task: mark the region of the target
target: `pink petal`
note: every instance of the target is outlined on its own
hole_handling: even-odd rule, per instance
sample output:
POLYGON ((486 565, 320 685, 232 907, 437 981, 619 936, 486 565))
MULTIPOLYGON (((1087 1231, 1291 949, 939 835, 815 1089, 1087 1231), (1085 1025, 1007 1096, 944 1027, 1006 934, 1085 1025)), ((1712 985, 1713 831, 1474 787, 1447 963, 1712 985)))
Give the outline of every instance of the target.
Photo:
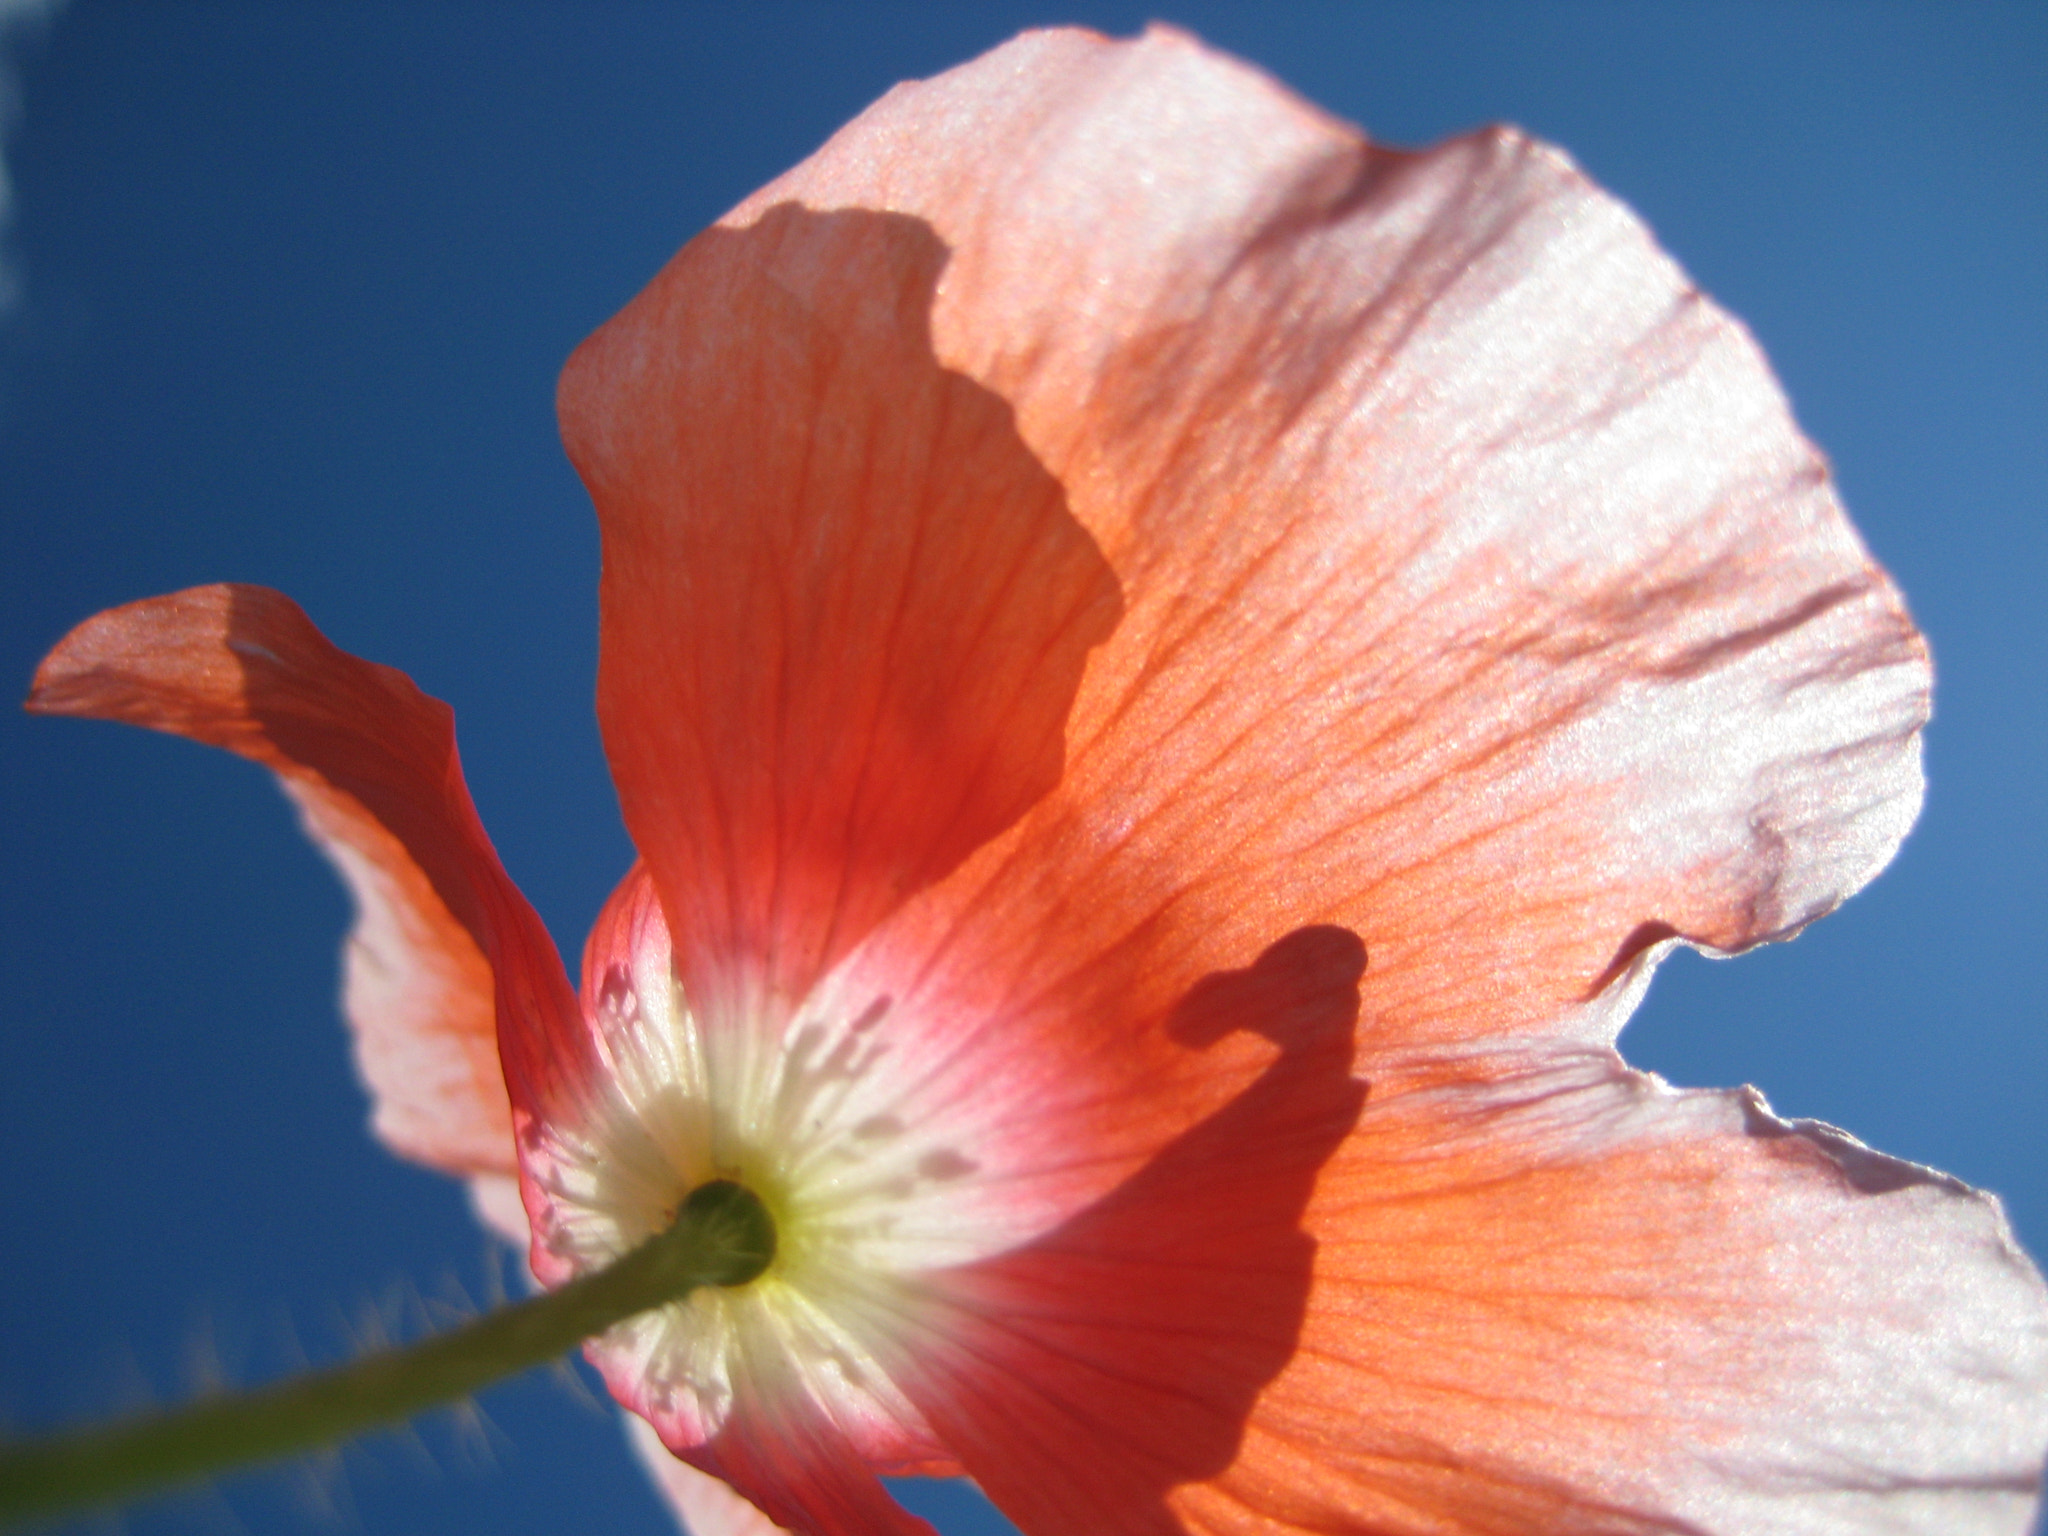
POLYGON ((1678 1093, 1590 1052, 1537 1059, 1461 1079, 1378 1083, 1356 1129, 1318 1179, 1294 1248, 1257 1231, 1187 1230, 1202 1178, 1227 1189, 1260 1144, 1198 1130, 1179 1188, 1118 1197, 1021 1252, 930 1280, 932 1329, 893 1366, 900 1382, 995 1500, 1027 1531, 1231 1531, 1425 1533, 1714 1531, 1746 1536, 1882 1531, 2017 1533, 2026 1530, 2048 1441, 2048 1297, 1992 1200, 1935 1173, 1879 1156, 1832 1129, 1775 1120, 1754 1093, 1678 1093), (1309 1263, 1314 1275, 1303 1305, 1283 1316, 1240 1304, 1261 1270, 1309 1263), (1261 1352, 1281 1363, 1257 1383, 1261 1352))
POLYGON ((517 1167, 496 1023, 502 1013, 528 1030, 576 1006, 551 940, 496 858, 464 787, 447 706, 420 693, 403 674, 335 650, 289 599, 267 589, 220 584, 139 602, 96 615, 61 641, 38 670, 28 705, 32 711, 121 720, 223 747, 271 769, 300 810, 308 833, 336 867, 355 898, 357 917, 346 948, 344 1002, 379 1137, 402 1155, 454 1173, 476 1175, 477 1199, 502 1230, 516 1224, 503 1196, 517 1167))
POLYGON ((902 1509, 863 1462, 854 1446, 826 1419, 807 1410, 788 1417, 763 1410, 763 1403, 782 1395, 782 1385, 752 1382, 735 1402, 733 1414, 709 1449, 694 1454, 708 1470, 740 1490, 778 1525, 811 1536, 936 1536, 928 1523, 902 1509))
POLYGON ((631 1444, 681 1522, 686 1536, 777 1536, 787 1528, 776 1525, 754 1505, 733 1491, 725 1481, 700 1471, 671 1454, 644 1420, 627 1414, 626 1423, 631 1444))
MULTIPOLYGON (((926 904, 924 949, 957 941, 1034 992, 1113 950, 1157 981, 1156 1011, 1207 970, 1237 966, 1303 923, 1351 927, 1374 953, 1366 1000, 1378 1036, 1407 1045, 1538 1032, 1609 1041, 1648 972, 1633 960, 1672 935, 1725 952, 1794 932, 1881 868, 1916 812, 1927 660, 1895 593, 1863 551, 1749 337, 1694 291, 1631 215, 1551 150, 1496 130, 1411 155, 1374 146, 1235 63, 1161 30, 1132 45, 1066 31, 1028 36, 936 81, 900 88, 705 238, 754 253, 807 313, 843 326, 873 284, 842 280, 826 229, 925 229, 946 253, 928 316, 936 364, 1000 396, 1117 578, 1124 614, 1091 660, 1067 722, 1064 776, 1007 837, 926 904)), ((718 563, 693 575, 829 623, 774 564, 718 563)), ((607 350, 653 359, 680 347, 667 297, 629 309, 607 350)), ((693 880, 739 881, 733 862, 705 849, 693 880)), ((687 249, 652 291, 677 294, 698 259, 687 249)), ((680 448, 665 466, 681 484, 705 478, 680 448)), ((721 728, 688 701, 676 730, 721 728)), ((705 407, 708 392, 657 402, 678 415, 705 407)), ((922 314, 904 313, 903 346, 923 345, 922 314)))

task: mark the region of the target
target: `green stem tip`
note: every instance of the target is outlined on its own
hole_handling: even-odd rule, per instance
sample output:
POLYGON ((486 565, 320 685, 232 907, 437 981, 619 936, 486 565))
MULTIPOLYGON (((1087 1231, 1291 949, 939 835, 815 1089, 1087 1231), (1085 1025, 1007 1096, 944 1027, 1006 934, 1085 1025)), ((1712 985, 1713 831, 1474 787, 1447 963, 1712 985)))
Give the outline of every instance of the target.
POLYGON ((203 1399, 182 1408, 23 1444, 0 1445, 0 1524, 70 1508, 116 1503, 145 1491, 338 1443, 374 1428, 394 1424, 555 1358, 628 1317, 683 1297, 700 1285, 738 1286, 759 1277, 775 1257, 774 1221, 757 1195, 735 1182, 720 1180, 700 1186, 685 1199, 672 1225, 608 1267, 415 1344, 234 1396, 203 1399))

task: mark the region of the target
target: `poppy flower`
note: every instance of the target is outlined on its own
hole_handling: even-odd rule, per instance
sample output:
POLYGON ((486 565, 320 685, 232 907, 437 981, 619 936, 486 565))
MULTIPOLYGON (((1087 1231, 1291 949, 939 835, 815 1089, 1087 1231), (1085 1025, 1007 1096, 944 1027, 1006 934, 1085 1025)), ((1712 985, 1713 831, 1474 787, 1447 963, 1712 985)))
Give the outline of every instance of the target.
POLYGON ((753 1188, 779 1233, 768 1273, 637 1316, 589 1347, 613 1391, 659 1438, 662 1479, 701 1531, 917 1532, 879 1476, 966 1472, 1028 1533, 2022 1530, 2048 1440, 2048 1296, 1990 1198, 1738 1092, 1679 1092, 1622 1064, 1614 1037, 1672 944, 1726 954, 1794 934, 1882 868, 1917 813, 1928 659, 1895 591, 1860 545, 1752 341, 1557 151, 1497 129, 1410 154, 1374 145, 1236 63, 1159 29, 1133 44, 1049 31, 892 95, 691 243, 568 363, 559 413, 604 532, 598 713, 638 862, 597 919, 574 991, 541 924, 498 863, 464 790, 448 711, 396 672, 336 651, 285 597, 252 587, 203 587, 99 615, 62 642, 38 674, 32 708, 128 720, 221 745, 272 767, 357 898, 344 1001, 385 1142, 462 1177, 548 1285, 610 1262, 714 1178, 753 1188))

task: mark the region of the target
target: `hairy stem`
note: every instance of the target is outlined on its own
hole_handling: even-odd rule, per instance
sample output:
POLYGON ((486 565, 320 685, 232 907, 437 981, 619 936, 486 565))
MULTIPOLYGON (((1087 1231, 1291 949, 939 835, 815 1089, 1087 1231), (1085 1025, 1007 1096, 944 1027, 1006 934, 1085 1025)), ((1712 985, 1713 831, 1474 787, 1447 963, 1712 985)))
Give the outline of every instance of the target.
POLYGON ((704 1185, 687 1197, 672 1226, 605 1269, 417 1344, 238 1395, 204 1399, 180 1409, 0 1448, 0 1523, 70 1508, 118 1502, 149 1490, 330 1445, 455 1400, 560 1355, 628 1317, 682 1297, 700 1285, 742 1285, 762 1274, 774 1256, 775 1226, 759 1199, 740 1185, 722 1180, 704 1185))

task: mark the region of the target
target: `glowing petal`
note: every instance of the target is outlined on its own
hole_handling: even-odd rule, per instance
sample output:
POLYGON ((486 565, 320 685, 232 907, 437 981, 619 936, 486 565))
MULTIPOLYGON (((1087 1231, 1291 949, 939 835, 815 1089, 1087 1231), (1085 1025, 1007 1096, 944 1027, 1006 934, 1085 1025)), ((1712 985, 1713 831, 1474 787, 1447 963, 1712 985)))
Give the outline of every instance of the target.
POLYGON ((1373 951, 1368 1035, 1409 1045, 1541 1031, 1606 1042, 1633 1004, 1640 954, 1673 934, 1725 952, 1791 933, 1884 864, 1917 809, 1925 654, 1891 587, 1865 556, 1752 342, 1688 284, 1632 216, 1549 148, 1494 130, 1411 155, 1374 146, 1240 65, 1158 30, 1132 45, 1065 31, 1026 37, 935 81, 901 88, 723 221, 722 241, 824 225, 857 208, 922 223, 947 253, 929 324, 938 361, 1004 399, 1121 584, 1124 617, 1093 657, 1067 727, 1066 774, 1015 831, 929 905, 931 945, 971 923, 974 966, 1000 958, 1030 990, 1114 948, 1141 950, 1163 1008, 1190 982, 1309 922, 1352 928, 1373 951))
POLYGON ((1005 402, 934 360, 926 320, 946 254, 922 224, 858 211, 820 218, 787 208, 742 231, 707 231, 572 357, 559 388, 564 440, 598 507, 604 539, 599 714, 627 822, 670 911, 679 973, 695 1004, 725 1017, 795 1001, 883 916, 1013 821, 1060 779, 1065 721, 1087 652, 1115 620, 1116 586, 1094 545, 1068 514, 1061 488, 1022 444, 1005 402))
POLYGON ((1781 1536, 1867 1531, 2019 1533, 2028 1527, 2048 1441, 2048 1296, 1993 1200, 1933 1171, 1882 1157, 1830 1128, 1776 1120, 1753 1090, 1683 1094, 1591 1055, 1463 1084, 1389 1085, 1320 1183, 1305 1226, 1318 1245, 1317 1281, 1297 1354, 1258 1407, 1234 1467, 1207 1487, 1174 1495, 1175 1510, 1194 1527, 1229 1529, 1255 1510, 1294 1528, 1321 1529, 1331 1509, 1383 1531, 1706 1531, 1781 1536))
POLYGON ((122 720, 226 748, 271 769, 299 808, 308 833, 339 871, 355 899, 358 915, 346 949, 344 1003, 380 1137, 405 1156, 476 1179, 477 1203, 501 1229, 517 1231, 518 1214, 505 1198, 517 1164, 495 1020, 500 1009, 535 1033, 538 1021, 576 1006, 552 946, 538 919, 505 874, 476 818, 459 768, 450 712, 396 671, 335 650, 289 599, 262 588, 220 584, 140 602, 96 615, 61 641, 38 670, 28 707, 39 712, 122 720))
MULTIPOLYGON (((1216 1476, 1232 1464, 1248 1415, 1295 1355, 1313 1298, 1318 1244, 1302 1229, 1325 1166, 1371 1109, 1365 1085, 1350 1076, 1363 955, 1354 937, 1333 929, 1306 929, 1278 943, 1243 970, 1211 976, 1176 1009, 1170 1031, 1187 1046, 1208 1046, 1227 1030, 1253 1031, 1275 1047, 1245 1088, 1166 1143, 1114 1189, 1028 1242, 974 1263, 921 1276, 907 1289, 916 1331, 876 1331, 876 1347, 893 1380, 993 1498, 1027 1531, 1147 1532, 1168 1530, 1163 1499, 1174 1486, 1216 1476)), ((1079 1138, 1053 1174, 1078 1185, 1109 1138, 1079 1138)))
POLYGON ((1990 1198, 1820 1127, 1776 1121, 1753 1092, 1679 1094, 1594 1052, 1461 1079, 1378 1083, 1355 1132, 1318 1178, 1297 1243, 1316 1271, 1304 1308, 1283 1316, 1242 1302, 1258 1273, 1298 1262, 1285 1243, 1225 1240, 1151 1217, 1196 1210, 1192 1193, 1127 1200, 1027 1251, 929 1280, 928 1333, 891 1368, 970 1471, 1025 1530, 1152 1531, 1171 1517, 1198 1531, 1551 1532, 2019 1532, 2027 1527, 2048 1442, 2048 1296, 1990 1198), (1247 1416, 1235 1383, 1247 1358, 1276 1350, 1287 1362, 1247 1416))
POLYGON ((671 1454, 643 1419, 625 1415, 630 1442, 682 1524, 686 1536, 787 1536, 786 1528, 776 1525, 721 1479, 699 1471, 671 1454))
POLYGON ((527 1144, 551 1205, 534 1252, 562 1274, 603 1260, 708 1170, 759 1183, 832 1260, 621 1328, 594 1352, 618 1395, 788 1526, 842 1536, 892 1522, 866 1469, 955 1454, 1028 1529, 1157 1532, 1178 1516, 1206 1529, 1659 1529, 1693 1517, 1743 1530, 1748 1493, 1773 1466, 1863 1522, 2007 1516, 2040 1443, 2017 1409, 2039 1354, 1979 1391, 1990 1318, 2040 1332, 2040 1287, 1970 1200, 1903 1190, 1873 1225, 1925 1261, 1910 1318, 1852 1336, 1818 1315, 1876 1251, 1815 1187, 1841 1175, 1729 1130, 1730 1101, 1645 1090, 1603 1053, 1670 940, 1728 951, 1794 932, 1880 868, 1917 810, 1926 655, 1895 594, 1856 541, 1752 343, 1557 153, 1496 131, 1413 155, 1378 149, 1235 64, 1159 31, 1135 45, 1046 33, 887 99, 684 251, 564 373, 562 424, 606 534, 603 725, 646 881, 623 888, 586 984, 586 1111, 527 1144), (1576 1305, 1537 1271, 1490 1276, 1460 1210, 1531 1248, 1584 1198, 1590 1222, 1556 1242, 1678 1277, 1671 1297, 1645 1296, 1531 1414, 1586 1419, 1554 1444, 1485 1392, 1485 1366, 1576 1305), (1637 1367, 1651 1334, 1709 1398, 1692 1419, 1637 1367), (1849 1443, 1803 1427, 1823 1398, 1870 1437, 1874 1471, 1843 1472, 1849 1443), (1740 1190, 1804 1234, 1789 1268, 1773 1268, 1740 1190), (1374 1407, 1375 1347, 1353 1320, 1382 1306, 1402 1374, 1374 1407), (1783 1349, 1809 1376, 1773 1387, 1737 1370, 1783 1349), (1376 1244, 1427 1277, 1379 1300, 1376 1244), (1905 1342, 1936 1312, 1964 1320, 1931 1354, 1905 1342), (1670 1232, 1730 1237, 1689 1270, 1670 1232), (1634 1462, 1599 1439, 1648 1422, 1634 1462), (1752 1282, 1769 1282, 1756 1320, 1730 1313, 1752 1282), (1658 1106, 1626 1126, 1601 1093, 1658 1106))

